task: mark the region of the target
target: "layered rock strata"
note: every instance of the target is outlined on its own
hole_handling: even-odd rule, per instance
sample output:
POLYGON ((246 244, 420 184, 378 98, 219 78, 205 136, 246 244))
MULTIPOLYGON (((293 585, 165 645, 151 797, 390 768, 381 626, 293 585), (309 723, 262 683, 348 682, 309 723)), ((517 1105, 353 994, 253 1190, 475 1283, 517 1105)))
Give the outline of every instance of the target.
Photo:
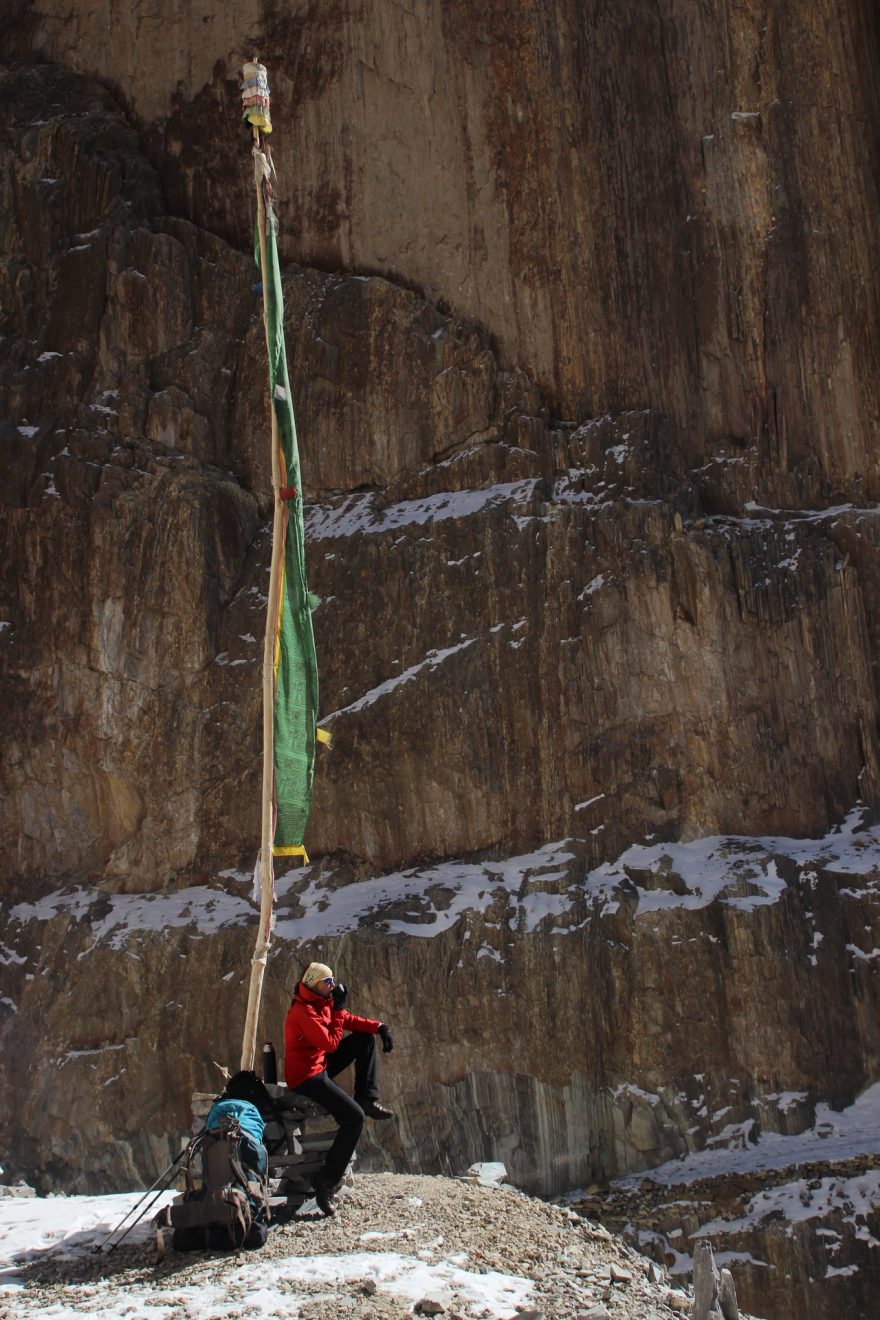
MULTIPOLYGON (((492 234, 507 224, 509 256, 479 263, 423 226, 438 210, 428 191, 408 221, 422 236, 410 250, 386 222, 329 200, 318 221, 280 149, 281 188, 303 217, 285 279, 288 339, 307 486, 308 548, 325 713, 336 747, 319 769, 309 846, 317 866, 285 878, 263 1022, 276 1038, 297 969, 313 952, 347 969, 361 1007, 392 1020, 399 1044, 385 1075, 401 1121, 387 1144, 366 1143, 368 1162, 456 1171, 486 1154, 502 1158, 522 1185, 549 1193, 651 1167, 710 1143, 729 1124, 774 1123, 772 1096, 793 1091, 844 1106, 877 1077, 876 845, 867 810, 878 805, 876 661, 880 628, 873 338, 875 228, 837 175, 863 180, 867 137, 851 125, 875 121, 873 77, 836 77, 846 50, 861 69, 875 23, 851 15, 827 46, 821 79, 841 153, 793 178, 792 149, 811 162, 821 117, 744 82, 701 161, 725 161, 649 264, 646 221, 667 195, 655 136, 642 141, 621 212, 624 167, 606 134, 591 178, 619 180, 587 245, 535 228, 536 182, 556 158, 521 138, 496 12, 456 24, 479 77, 506 91, 477 160, 517 182, 522 221, 483 182, 450 190, 450 231, 470 226, 482 197, 492 234), (678 301, 682 235, 699 212, 707 235, 692 298, 678 301), (563 248, 594 273, 579 286, 563 248), (486 284, 454 283, 459 259, 486 284), (329 240, 350 223, 350 250, 329 240), (846 288, 834 282, 846 243, 846 288)), ((192 1090, 210 1087, 214 1061, 236 1063, 254 915, 247 893, 259 818, 259 670, 269 547, 266 378, 257 277, 246 244, 248 170, 227 66, 170 100, 140 42, 122 108, 89 16, 43 4, 5 19, 11 54, 41 48, 105 78, 95 82, 56 64, 23 63, 3 75, 0 416, 0 699, 6 719, 0 783, 0 888, 5 916, 0 1062, 10 1095, 1 1135, 10 1167, 55 1188, 125 1186, 169 1161, 192 1090), (194 128, 201 115, 217 128, 208 162, 194 128)), ((338 72, 312 93, 348 97, 353 19, 340 9, 338 72)), ((670 28, 653 13, 636 24, 647 50, 658 33, 692 51, 691 18, 670 28)), ((811 18, 784 77, 802 76, 822 24, 811 18)), ((526 54, 542 10, 503 18, 526 54)), ((745 70, 751 19, 740 18, 726 62, 745 70)), ((581 48, 580 21, 559 11, 557 31, 581 48)), ((273 20, 272 32, 304 40, 310 25, 273 20)), ((520 60, 526 91, 545 65, 520 60)))

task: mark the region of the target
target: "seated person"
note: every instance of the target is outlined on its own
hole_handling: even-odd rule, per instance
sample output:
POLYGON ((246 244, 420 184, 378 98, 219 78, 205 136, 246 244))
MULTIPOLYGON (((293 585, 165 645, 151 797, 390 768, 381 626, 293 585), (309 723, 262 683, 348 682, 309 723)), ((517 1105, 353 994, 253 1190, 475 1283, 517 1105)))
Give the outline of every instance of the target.
POLYGON ((360 1136, 365 1116, 378 1120, 392 1119, 394 1113, 380 1103, 376 1075, 376 1035, 380 1036, 386 1053, 393 1049, 392 1035, 384 1023, 348 1013, 344 1007, 347 997, 346 986, 335 983, 332 970, 322 963, 310 963, 296 989, 285 1023, 285 1077, 288 1087, 321 1105, 336 1119, 339 1128, 322 1170, 313 1181, 316 1202, 324 1215, 332 1215, 337 1207, 335 1195, 360 1136), (353 1062, 355 1066, 353 1099, 332 1080, 353 1062))

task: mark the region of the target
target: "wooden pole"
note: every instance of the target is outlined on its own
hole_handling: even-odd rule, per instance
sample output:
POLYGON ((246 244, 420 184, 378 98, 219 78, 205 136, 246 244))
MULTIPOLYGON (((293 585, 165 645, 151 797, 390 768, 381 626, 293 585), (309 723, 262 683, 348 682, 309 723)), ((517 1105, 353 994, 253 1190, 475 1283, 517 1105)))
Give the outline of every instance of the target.
MULTIPOLYGON (((282 512, 278 431, 273 397, 271 401, 271 425, 273 508, 272 551, 263 658, 263 754, 261 840, 260 857, 262 884, 260 922, 252 963, 240 1066, 242 1070, 253 1070, 263 982, 271 939, 274 899, 273 842, 274 764, 274 655, 279 603, 282 512)), ((259 131, 253 128, 258 229, 263 293, 263 313, 267 347, 270 352, 267 286, 267 261, 266 210, 263 189, 263 158, 259 145, 259 131)))

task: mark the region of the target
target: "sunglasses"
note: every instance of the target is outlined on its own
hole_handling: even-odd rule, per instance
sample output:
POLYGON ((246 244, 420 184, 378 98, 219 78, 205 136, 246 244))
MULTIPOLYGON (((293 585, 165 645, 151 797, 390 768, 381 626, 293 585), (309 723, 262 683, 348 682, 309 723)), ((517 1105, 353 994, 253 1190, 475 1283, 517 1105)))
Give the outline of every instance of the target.
POLYGON ((322 984, 327 985, 332 985, 335 978, 331 977, 327 977, 322 979, 322 984))

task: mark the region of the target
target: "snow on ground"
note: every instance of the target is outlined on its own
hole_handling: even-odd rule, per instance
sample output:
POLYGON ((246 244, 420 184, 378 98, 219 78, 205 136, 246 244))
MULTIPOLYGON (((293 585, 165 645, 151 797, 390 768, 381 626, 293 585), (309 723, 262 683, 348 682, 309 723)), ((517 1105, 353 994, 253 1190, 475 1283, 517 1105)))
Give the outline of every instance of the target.
POLYGON ((835 1112, 827 1103, 817 1103, 814 1126, 795 1136, 763 1131, 753 1140, 750 1135, 751 1122, 727 1129, 712 1140, 719 1144, 616 1181, 614 1187, 636 1187, 644 1179, 672 1187, 690 1183, 706 1178, 788 1168, 801 1164, 844 1161, 867 1154, 880 1153, 880 1082, 866 1089, 848 1108, 835 1112))
MULTIPOLYGON (((429 496, 385 505, 374 492, 354 493, 346 496, 337 504, 317 504, 310 506, 305 515, 306 537, 312 541, 329 540, 367 534, 383 533, 408 526, 418 526, 446 520, 469 518, 491 506, 511 505, 509 512, 519 526, 533 520, 516 516, 516 507, 536 501, 540 483, 534 477, 511 483, 502 483, 481 489, 475 488, 441 491, 429 496)), ((739 527, 767 528, 783 519, 786 523, 834 521, 851 513, 865 519, 880 516, 880 507, 858 508, 850 504, 812 510, 781 510, 765 507, 750 501, 743 506, 750 517, 714 518, 709 521, 714 525, 733 522, 739 527)), ((606 482, 599 480, 595 489, 584 489, 584 469, 574 468, 555 482, 552 499, 555 504, 577 503, 600 506, 610 502, 606 482)), ((606 453, 619 465, 624 461, 628 446, 621 444, 607 449, 606 453)), ((646 500, 624 500, 629 504, 653 503, 646 500)), ((19 427, 20 431, 38 429, 19 427)))
POLYGON ((429 651, 424 660, 418 663, 371 689, 351 704, 324 716, 321 721, 322 726, 342 716, 363 710, 402 685, 413 681, 424 669, 433 670, 450 657, 472 646, 477 639, 469 638, 448 648, 429 651))
MULTIPOLYGON (((509 1318, 532 1291, 531 1280, 493 1270, 481 1274, 462 1268, 467 1254, 453 1254, 447 1259, 422 1259, 438 1254, 427 1241, 417 1257, 395 1251, 358 1251, 322 1255, 296 1255, 293 1239, 289 1256, 269 1256, 266 1252, 214 1258, 218 1263, 215 1281, 183 1284, 170 1277, 166 1289, 151 1288, 139 1294, 127 1287, 124 1300, 112 1286, 101 1289, 90 1280, 81 1283, 81 1300, 40 1303, 40 1314, 55 1320, 86 1316, 96 1320, 112 1320, 129 1311, 141 1320, 160 1320, 185 1314, 188 1320, 214 1320, 220 1314, 276 1317, 295 1315, 299 1306, 317 1301, 315 1285, 326 1285, 329 1302, 352 1280, 373 1280, 377 1291, 412 1304, 425 1297, 452 1294, 481 1314, 509 1318), (235 1259, 233 1289, 224 1265, 235 1259)), ((32 1314, 35 1301, 24 1276, 25 1266, 49 1255, 62 1263, 93 1258, 96 1247, 136 1208, 142 1194, 119 1195, 0 1199, 0 1313, 4 1319, 32 1314)), ((147 1261, 153 1234, 148 1219, 174 1195, 166 1192, 150 1209, 146 1222, 138 1223, 126 1240, 128 1244, 142 1244, 147 1261)), ((183 1262, 202 1260, 204 1256, 183 1257, 183 1262)), ((101 1256, 112 1266, 113 1252, 101 1256)), ((397 1236, 366 1233, 361 1237, 397 1236)))
POLYGON ((723 1249, 761 1241, 765 1232, 783 1231, 789 1236, 797 1225, 809 1225, 818 1243, 817 1252, 826 1259, 825 1279, 857 1273, 860 1266, 853 1262, 835 1264, 834 1254, 851 1251, 846 1242, 860 1242, 875 1250, 880 1244, 868 1224, 880 1211, 880 1170, 863 1166, 855 1173, 853 1162, 880 1151, 880 1086, 869 1087, 851 1106, 837 1114, 824 1104, 817 1105, 814 1127, 796 1136, 764 1133, 740 1149, 706 1150, 614 1182, 611 1187, 631 1193, 637 1203, 641 1184, 648 1180, 669 1189, 675 1199, 665 1205, 676 1208, 681 1221, 687 1218, 697 1225, 668 1235, 638 1226, 632 1235, 642 1251, 660 1244, 672 1275, 687 1275, 693 1267, 692 1247, 697 1240, 710 1239, 718 1265, 734 1266, 745 1263, 770 1269, 769 1262, 747 1251, 723 1249), (703 1179, 745 1176, 762 1175, 756 1190, 731 1212, 703 1220, 710 1194, 703 1179), (802 1175, 771 1183, 762 1174, 794 1167, 805 1169, 802 1175), (824 1172, 830 1164, 840 1162, 840 1171, 824 1172))
MULTIPOLYGON (((861 1267, 853 1253, 864 1263, 865 1251, 880 1248, 872 1229, 880 1212, 880 1169, 872 1168, 872 1157, 880 1151, 880 1084, 874 1084, 845 1109, 837 1113, 824 1103, 816 1104, 814 1125, 796 1136, 765 1132, 752 1139, 753 1121, 732 1126, 711 1140, 728 1142, 612 1182, 610 1190, 614 1221, 632 1215, 625 1236, 651 1255, 662 1253, 672 1276, 687 1276, 692 1269, 695 1242, 710 1240, 717 1265, 780 1268, 779 1251, 764 1247, 779 1232, 790 1238, 801 1225, 814 1240, 820 1275, 826 1279, 856 1274, 861 1267), (657 1192, 646 1191, 646 1184, 654 1184, 657 1192), (774 1182, 773 1173, 786 1171, 774 1182)), ((579 1191, 565 1199, 577 1205, 585 1194, 579 1191)), ((784 1106, 789 1096, 777 1097, 784 1106)))
POLYGON ((512 483, 500 484, 483 489, 470 489, 442 492, 422 498, 384 506, 373 493, 349 494, 338 506, 314 505, 305 516, 306 537, 311 540, 326 540, 368 533, 382 533, 407 526, 419 526, 431 522, 469 517, 492 505, 524 502, 533 496, 539 484, 534 478, 512 483))
MULTIPOLYGON (((143 1198, 143 1193, 99 1196, 64 1196, 32 1197, 4 1196, 0 1201, 0 1292, 14 1291, 21 1286, 21 1264, 50 1252, 65 1260, 72 1260, 91 1253, 134 1208, 143 1198)), ((146 1242, 152 1233, 146 1224, 139 1224, 129 1236, 128 1242, 146 1242)), ((173 1192, 161 1194, 151 1213, 155 1212, 173 1198, 173 1192)))
MULTIPOLYGON (((531 933, 545 916, 560 916, 571 908, 579 885, 567 869, 576 857, 564 844, 548 844, 533 853, 498 862, 451 862, 425 868, 414 868, 357 882, 335 890, 325 889, 318 872, 307 873, 306 886, 297 896, 303 912, 291 918, 279 913, 277 928, 280 938, 305 940, 354 930, 366 918, 380 919, 387 933, 404 933, 418 937, 429 937, 447 930, 465 911, 484 909, 497 888, 518 895, 526 878, 535 877, 548 884, 571 880, 564 893, 536 891, 517 897, 519 928, 531 933), (397 909, 403 900, 411 909, 403 915, 382 917, 382 909, 393 906, 397 909)), ((303 879, 303 871, 293 872, 277 886, 280 898, 303 879)))
POLYGON ((108 895, 92 888, 82 887, 70 892, 57 891, 33 903, 21 903, 9 909, 9 918, 15 922, 48 921, 61 914, 89 922, 94 944, 120 951, 131 932, 146 932, 190 927, 193 938, 204 937, 224 926, 248 924, 254 920, 254 907, 246 897, 206 886, 194 886, 171 893, 133 893, 108 895), (98 918, 91 914, 97 906, 102 914, 98 918))
MULTIPOLYGON (((335 889, 328 886, 317 865, 278 876, 277 893, 282 900, 296 891, 296 906, 278 910, 278 935, 297 942, 335 935, 380 922, 386 931, 422 938, 442 934, 469 910, 483 911, 499 890, 508 894, 509 911, 504 920, 515 930, 530 934, 548 922, 551 933, 567 934, 592 919, 583 910, 615 911, 624 888, 641 918, 677 908, 701 909, 716 900, 745 912, 777 901, 787 886, 778 869, 779 858, 798 866, 805 880, 819 867, 854 881, 839 892, 850 898, 874 897, 880 886, 880 826, 863 826, 863 811, 855 808, 841 825, 819 839, 746 836, 711 836, 684 843, 637 843, 616 858, 584 873, 578 840, 556 840, 529 853, 498 861, 450 861, 373 877, 335 889)), ((218 887, 203 885, 167 893, 109 895, 91 888, 55 892, 34 903, 20 903, 9 909, 8 952, 0 951, 0 960, 15 959, 14 923, 44 922, 64 913, 90 924, 93 945, 122 950, 130 934, 185 927, 193 938, 203 938, 223 927, 253 923, 256 908, 248 894, 253 876, 229 870, 218 875, 218 887)), ((880 949, 851 947, 852 957, 867 960, 880 956, 880 949)))
MULTIPOLYGON (((578 859, 576 842, 565 840, 549 843, 531 853, 499 861, 446 862, 433 866, 411 868, 333 889, 326 888, 316 868, 292 872, 278 881, 279 896, 285 896, 296 884, 301 911, 295 916, 279 914, 278 931, 285 939, 304 940, 341 934, 363 923, 380 921, 387 932, 426 938, 446 931, 465 911, 483 910, 500 888, 508 894, 512 909, 508 922, 519 931, 530 933, 550 919, 552 932, 564 933, 578 928, 570 921, 575 906, 597 902, 604 911, 616 909, 621 885, 637 895, 637 917, 675 908, 703 908, 717 899, 732 907, 747 911, 777 901, 786 886, 777 869, 777 857, 786 858, 806 872, 820 866, 863 883, 865 875, 880 874, 880 826, 862 827, 863 813, 856 808, 838 828, 818 840, 775 837, 713 836, 686 843, 635 844, 614 861, 605 863, 584 874, 578 859), (640 886, 640 878, 649 875, 651 888, 640 886), (394 906, 394 915, 385 917, 382 910, 394 906)), ((842 891, 853 897, 874 891, 861 887, 842 891)))
POLYGON ((880 826, 863 827, 864 811, 855 807, 841 825, 819 839, 797 839, 775 836, 709 836, 686 843, 635 844, 613 862, 604 863, 590 873, 589 882, 597 889, 603 884, 621 883, 631 871, 649 872, 660 881, 667 874, 680 878, 689 892, 682 894, 660 886, 639 893, 639 914, 670 907, 696 908, 706 906, 736 882, 745 880, 763 893, 725 899, 731 906, 748 909, 776 901, 786 884, 777 873, 776 855, 789 860, 805 870, 821 866, 843 876, 863 877, 880 870, 880 826))
POLYGON ((504 1183, 504 1165, 485 1161, 458 1178, 389 1174, 356 1175, 333 1219, 305 1213, 271 1228, 267 1243, 258 1252, 175 1252, 169 1241, 163 1260, 157 1258, 143 1224, 117 1252, 95 1254, 93 1248, 137 1201, 136 1196, 0 1199, 0 1317, 15 1320, 38 1313, 54 1320, 117 1320, 240 1320, 255 1318, 302 1320, 406 1320, 420 1301, 464 1320, 515 1320, 518 1308, 551 1320, 570 1320, 574 1316, 604 1316, 611 1320, 669 1320, 671 1303, 682 1304, 682 1293, 670 1294, 668 1278, 620 1238, 570 1210, 526 1195, 504 1183))
POLYGON ((854 1225, 855 1236, 876 1247, 880 1245, 870 1232, 863 1219, 880 1203, 880 1170, 867 1170, 856 1176, 847 1178, 829 1177, 811 1180, 802 1178, 762 1190, 750 1199, 742 1215, 734 1219, 716 1218, 702 1225, 699 1230, 700 1236, 730 1235, 755 1227, 768 1218, 780 1218, 789 1223, 798 1223, 813 1219, 826 1219, 835 1211, 839 1211, 842 1223, 854 1225))

